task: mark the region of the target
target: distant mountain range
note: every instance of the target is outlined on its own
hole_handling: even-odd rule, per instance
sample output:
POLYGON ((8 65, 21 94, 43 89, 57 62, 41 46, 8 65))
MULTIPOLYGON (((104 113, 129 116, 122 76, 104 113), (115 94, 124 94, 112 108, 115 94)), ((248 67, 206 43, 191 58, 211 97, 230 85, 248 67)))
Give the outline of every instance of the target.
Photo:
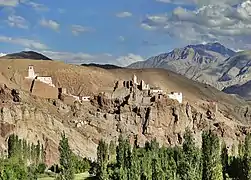
MULTIPOLYGON (((226 47, 219 43, 209 43, 207 44, 189 45, 183 48, 177 48, 170 52, 161 54, 150 58, 145 61, 141 61, 131 64, 126 68, 135 68, 139 69, 146 68, 164 68, 185 76, 189 78, 200 82, 209 84, 229 94, 236 94, 245 98, 251 101, 251 51, 236 52, 226 47)), ((0 59, 23 59, 46 60, 51 60, 51 59, 37 52, 31 51, 22 51, 22 52, 3 55, 0 59)), ((106 69, 118 69, 123 67, 107 64, 101 65, 101 64, 90 63, 92 64, 82 64, 82 66, 91 66, 106 69)))
POLYGON ((99 64, 91 63, 89 64, 81 64, 81 66, 93 67, 97 67, 105 69, 119 69, 123 68, 115 65, 109 64, 99 64))
POLYGON ((164 53, 150 58, 145 61, 136 62, 128 66, 128 68, 162 68, 170 70, 194 80, 212 85, 220 90, 224 90, 225 92, 233 94, 237 94, 247 99, 251 98, 251 90, 250 95, 243 92, 250 91, 247 87, 251 86, 251 65, 251 51, 236 52, 226 47, 219 43, 207 43, 209 44, 189 45, 183 48, 178 48, 168 53, 164 53))
POLYGON ((26 59, 41 60, 51 60, 51 59, 47 57, 42 54, 32 51, 21 51, 23 52, 14 53, 5 55, 0 57, 0 59, 26 59))

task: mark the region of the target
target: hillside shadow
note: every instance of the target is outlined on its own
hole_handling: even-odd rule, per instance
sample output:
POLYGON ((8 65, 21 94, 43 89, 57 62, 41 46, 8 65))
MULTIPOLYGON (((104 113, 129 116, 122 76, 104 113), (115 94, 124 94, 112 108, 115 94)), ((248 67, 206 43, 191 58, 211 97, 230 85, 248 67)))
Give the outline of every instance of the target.
POLYGON ((96 67, 106 69, 125 69, 122 67, 110 64, 99 64, 91 63, 89 64, 81 64, 81 66, 92 67, 96 67))

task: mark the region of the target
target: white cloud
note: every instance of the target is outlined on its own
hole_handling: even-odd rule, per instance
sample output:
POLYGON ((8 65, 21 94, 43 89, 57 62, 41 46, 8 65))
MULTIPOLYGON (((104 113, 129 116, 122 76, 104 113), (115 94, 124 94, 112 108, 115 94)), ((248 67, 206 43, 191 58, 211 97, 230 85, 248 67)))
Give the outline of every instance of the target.
POLYGON ((125 40, 125 37, 121 36, 119 36, 119 40, 122 42, 126 41, 125 40))
POLYGON ((132 16, 132 13, 128 12, 121 12, 115 15, 118 16, 116 17, 123 18, 132 16))
POLYGON ((8 43, 13 44, 20 45, 24 47, 35 49, 41 50, 49 48, 46 45, 34 40, 21 38, 15 38, 11 37, 3 36, 0 35, 0 42, 8 43))
POLYGON ((22 16, 11 15, 7 17, 9 18, 8 19, 7 21, 8 25, 12 27, 16 27, 26 29, 28 29, 28 23, 25 18, 21 17, 22 16))
POLYGON ((131 53, 130 53, 125 56, 118 57, 116 60, 118 64, 121 64, 121 66, 127 66, 138 61, 143 61, 145 60, 142 56, 133 54, 131 53))
POLYGON ((8 54, 2 53, 0 53, 0 57, 6 56, 8 54))
POLYGON ((20 3, 30 6, 34 9, 38 11, 45 11, 49 10, 49 8, 42 4, 33 2, 34 1, 28 0, 20 0, 20 3))
POLYGON ((29 2, 28 5, 30 5, 33 9, 42 11, 46 11, 50 9, 49 8, 42 4, 31 2, 29 2))
POLYGON ((149 25, 146 23, 142 23, 141 26, 143 29, 148 30, 156 30, 156 27, 154 26, 149 25))
POLYGON ((3 6, 11 7, 15 7, 19 5, 20 4, 22 4, 30 6, 36 10, 48 10, 48 6, 47 8, 46 6, 42 4, 36 3, 30 0, 0 0, 0 7, 3 6))
POLYGON ((157 0, 155 1, 163 3, 178 4, 180 5, 185 4, 191 4, 196 3, 192 0, 157 0))
POLYGON ((72 29, 71 27, 72 31, 72 33, 77 36, 78 35, 81 33, 89 32, 94 31, 94 29, 89 27, 85 27, 80 25, 72 25, 72 29))
POLYGON ((18 5, 19 4, 19 0, 0 0, 0 6, 9 6, 14 7, 18 5))
POLYGON ((62 14, 66 12, 66 10, 61 8, 59 8, 57 9, 60 14, 62 14))
POLYGON ((187 4, 188 5, 193 5, 191 4, 195 5, 200 6, 200 7, 209 5, 214 4, 221 4, 236 5, 236 4, 244 2, 246 0, 155 0, 158 2, 174 4, 179 5, 183 5, 187 4))
MULTIPOLYGON (((179 38, 182 42, 186 41, 188 43, 196 43, 206 41, 206 42, 218 40, 219 41, 226 44, 232 44, 234 49, 234 46, 243 46, 239 48, 251 48, 250 44, 251 38, 251 1, 249 0, 238 5, 233 6, 226 4, 217 4, 216 1, 210 0, 216 4, 207 5, 192 11, 181 7, 177 7, 170 15, 165 14, 161 15, 155 15, 147 16, 142 22, 142 27, 147 30, 156 30, 159 32, 165 33, 174 38, 179 38)), ((228 3, 235 2, 233 1, 228 1, 228 3)))
POLYGON ((41 26, 49 28, 55 31, 58 31, 60 27, 60 24, 57 22, 53 20, 48 20, 42 19, 40 22, 40 24, 41 26))
POLYGON ((43 54, 55 60, 61 60, 67 63, 78 64, 85 64, 93 63, 106 64, 112 64, 120 66, 127 66, 132 63, 137 61, 141 61, 144 60, 141 56, 130 53, 128 55, 124 56, 117 57, 112 55, 108 53, 98 54, 79 53, 65 52, 45 51, 42 51, 43 54))

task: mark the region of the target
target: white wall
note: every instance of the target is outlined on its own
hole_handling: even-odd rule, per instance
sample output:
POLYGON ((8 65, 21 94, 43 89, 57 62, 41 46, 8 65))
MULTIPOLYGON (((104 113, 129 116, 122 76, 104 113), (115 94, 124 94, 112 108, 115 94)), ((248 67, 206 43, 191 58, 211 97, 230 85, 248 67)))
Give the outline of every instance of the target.
POLYGON ((159 89, 154 89, 150 90, 150 93, 163 93, 163 90, 159 89))
POLYGON ((52 82, 52 78, 50 77, 45 77, 39 76, 41 77, 37 77, 38 80, 51 86, 55 87, 55 86, 52 82))
POLYGON ((182 93, 170 93, 172 94, 167 94, 167 96, 171 99, 177 100, 179 103, 182 103, 182 93))
POLYGON ((82 101, 90 101, 90 96, 85 96, 87 97, 82 97, 82 101))
POLYGON ((149 84, 146 84, 144 81, 144 80, 141 81, 142 89, 143 90, 149 90, 150 88, 149 89, 149 84))
POLYGON ((134 84, 138 84, 137 80, 137 76, 135 75, 133 75, 133 82, 134 84))

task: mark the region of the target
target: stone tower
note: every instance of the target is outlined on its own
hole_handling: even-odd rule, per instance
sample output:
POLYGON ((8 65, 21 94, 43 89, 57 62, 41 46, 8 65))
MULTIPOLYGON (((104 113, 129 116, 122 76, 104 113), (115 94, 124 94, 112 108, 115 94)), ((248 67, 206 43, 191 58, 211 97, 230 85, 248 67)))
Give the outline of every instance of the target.
POLYGON ((138 84, 137 79, 137 77, 134 73, 133 78, 133 82, 134 84, 138 84))
POLYGON ((33 79, 37 76, 35 74, 33 65, 29 65, 28 68, 28 77, 27 78, 33 79))

